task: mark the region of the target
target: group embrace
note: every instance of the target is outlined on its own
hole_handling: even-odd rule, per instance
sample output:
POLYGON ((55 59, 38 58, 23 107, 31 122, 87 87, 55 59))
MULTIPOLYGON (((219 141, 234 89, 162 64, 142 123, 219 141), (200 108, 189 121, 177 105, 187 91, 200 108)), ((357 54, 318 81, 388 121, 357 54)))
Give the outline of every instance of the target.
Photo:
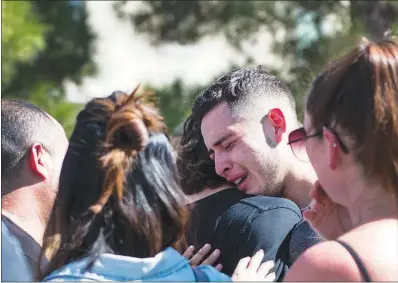
POLYGON ((298 120, 293 94, 283 82, 262 67, 236 69, 218 79, 198 95, 176 145, 172 146, 167 127, 155 106, 145 102, 135 89, 131 94, 115 90, 109 97, 92 99, 77 116, 73 132, 68 142, 62 127, 48 114, 28 102, 2 99, 2 279, 16 281, 104 281, 398 281, 398 43, 392 38, 375 42, 366 41, 340 58, 327 64, 313 82, 306 97, 303 123, 298 120))

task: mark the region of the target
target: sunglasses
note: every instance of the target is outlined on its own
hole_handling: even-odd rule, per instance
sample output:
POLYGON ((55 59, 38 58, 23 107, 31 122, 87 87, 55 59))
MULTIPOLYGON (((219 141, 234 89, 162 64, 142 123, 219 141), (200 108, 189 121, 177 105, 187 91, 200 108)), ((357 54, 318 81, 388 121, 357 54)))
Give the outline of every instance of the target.
MULTIPOLYGON (((307 139, 314 137, 322 137, 322 135, 323 131, 321 130, 309 135, 308 136, 303 126, 300 128, 295 130, 290 133, 288 137, 288 145, 290 145, 291 149, 294 154, 300 161, 307 162, 309 161, 308 155, 306 149, 306 145, 305 143, 307 139)), ((343 152, 347 154, 349 151, 348 152, 348 147, 343 143, 339 137, 335 132, 331 130, 337 138, 340 146, 343 152)))

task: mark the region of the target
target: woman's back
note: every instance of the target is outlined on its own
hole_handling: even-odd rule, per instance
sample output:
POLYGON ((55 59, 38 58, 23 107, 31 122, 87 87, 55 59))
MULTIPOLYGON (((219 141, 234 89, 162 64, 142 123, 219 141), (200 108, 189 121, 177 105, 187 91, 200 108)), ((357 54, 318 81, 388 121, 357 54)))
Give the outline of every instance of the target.
MULTIPOLYGON (((42 256, 49 254, 50 263, 39 279, 88 280, 107 280, 130 281, 135 280, 158 281, 192 281, 195 277, 188 260, 178 253, 186 250, 185 229, 189 214, 185 206, 186 198, 179 186, 174 152, 168 139, 166 126, 155 108, 134 95, 135 90, 131 96, 121 92, 115 92, 107 98, 93 98, 79 114, 62 167, 57 197, 46 230, 42 256)), ((229 279, 211 267, 205 267, 209 277, 216 281, 229 279)))
MULTIPOLYGON (((357 228, 344 235, 339 239, 350 246, 358 256, 364 267, 368 273, 371 281, 389 281, 398 282, 398 219, 386 219, 368 223, 357 228)), ((351 256, 346 249, 345 253, 347 257, 351 257, 352 264, 356 264, 352 256, 351 256)))
MULTIPOLYGON (((159 281, 200 281, 195 278, 194 270, 191 266, 188 260, 171 247, 159 253, 155 257, 147 258, 136 258, 110 254, 105 253, 101 255, 87 272, 86 268, 89 262, 88 258, 77 261, 71 263, 54 272, 45 278, 44 281, 81 281, 96 280, 105 281, 109 280, 114 281, 148 281, 152 282, 159 281)), ((200 266, 195 269, 200 269, 207 277, 208 281, 231 281, 231 278, 219 272, 214 268, 210 266, 200 266)))
POLYGON ((293 266, 287 276, 286 281, 325 281, 329 282, 334 281, 356 282, 371 281, 387 281, 398 282, 398 246, 397 242, 398 232, 398 219, 385 219, 365 224, 360 226, 345 234, 336 240, 325 241, 306 250, 293 266))

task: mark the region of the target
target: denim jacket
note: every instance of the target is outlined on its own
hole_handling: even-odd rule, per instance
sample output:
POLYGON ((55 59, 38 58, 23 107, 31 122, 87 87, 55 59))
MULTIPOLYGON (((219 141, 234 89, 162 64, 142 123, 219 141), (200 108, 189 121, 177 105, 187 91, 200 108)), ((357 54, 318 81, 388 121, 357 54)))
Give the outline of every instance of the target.
MULTIPOLYGON (((195 276, 188 260, 172 248, 168 248, 151 258, 136 258, 104 253, 97 259, 91 269, 85 270, 89 260, 86 258, 70 263, 53 272, 42 281, 188 281, 195 282, 195 276)), ((205 273, 210 281, 231 281, 231 278, 210 266, 200 266, 199 268, 205 273)))

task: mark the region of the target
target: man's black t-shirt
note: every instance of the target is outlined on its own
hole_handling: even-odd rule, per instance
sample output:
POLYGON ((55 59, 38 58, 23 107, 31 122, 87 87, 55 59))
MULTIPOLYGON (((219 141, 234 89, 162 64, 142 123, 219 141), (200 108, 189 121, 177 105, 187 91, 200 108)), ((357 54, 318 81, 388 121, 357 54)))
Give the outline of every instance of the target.
POLYGON ((188 244, 194 245, 196 249, 201 247, 205 244, 208 243, 214 233, 219 217, 224 213, 232 206, 241 200, 250 196, 236 189, 225 189, 195 202, 191 212, 190 224, 187 236, 188 244))
POLYGON ((296 239, 295 232, 298 227, 301 235, 311 234, 311 239, 299 239, 305 243, 306 248, 318 242, 320 238, 312 239, 315 234, 309 226, 303 224, 300 210, 297 205, 288 199, 273 197, 247 195, 235 189, 227 189, 209 196, 196 202, 192 210, 190 228, 187 235, 188 243, 194 245, 197 249, 209 242, 213 249, 221 249, 220 263, 224 266, 222 272, 231 276, 240 259, 252 255, 261 248, 265 251, 264 261, 275 260, 276 280, 282 280, 294 260, 303 250, 299 249, 298 253, 291 249, 298 249, 296 244, 291 243, 292 239, 296 239), (308 233, 301 230, 311 229, 308 233))

